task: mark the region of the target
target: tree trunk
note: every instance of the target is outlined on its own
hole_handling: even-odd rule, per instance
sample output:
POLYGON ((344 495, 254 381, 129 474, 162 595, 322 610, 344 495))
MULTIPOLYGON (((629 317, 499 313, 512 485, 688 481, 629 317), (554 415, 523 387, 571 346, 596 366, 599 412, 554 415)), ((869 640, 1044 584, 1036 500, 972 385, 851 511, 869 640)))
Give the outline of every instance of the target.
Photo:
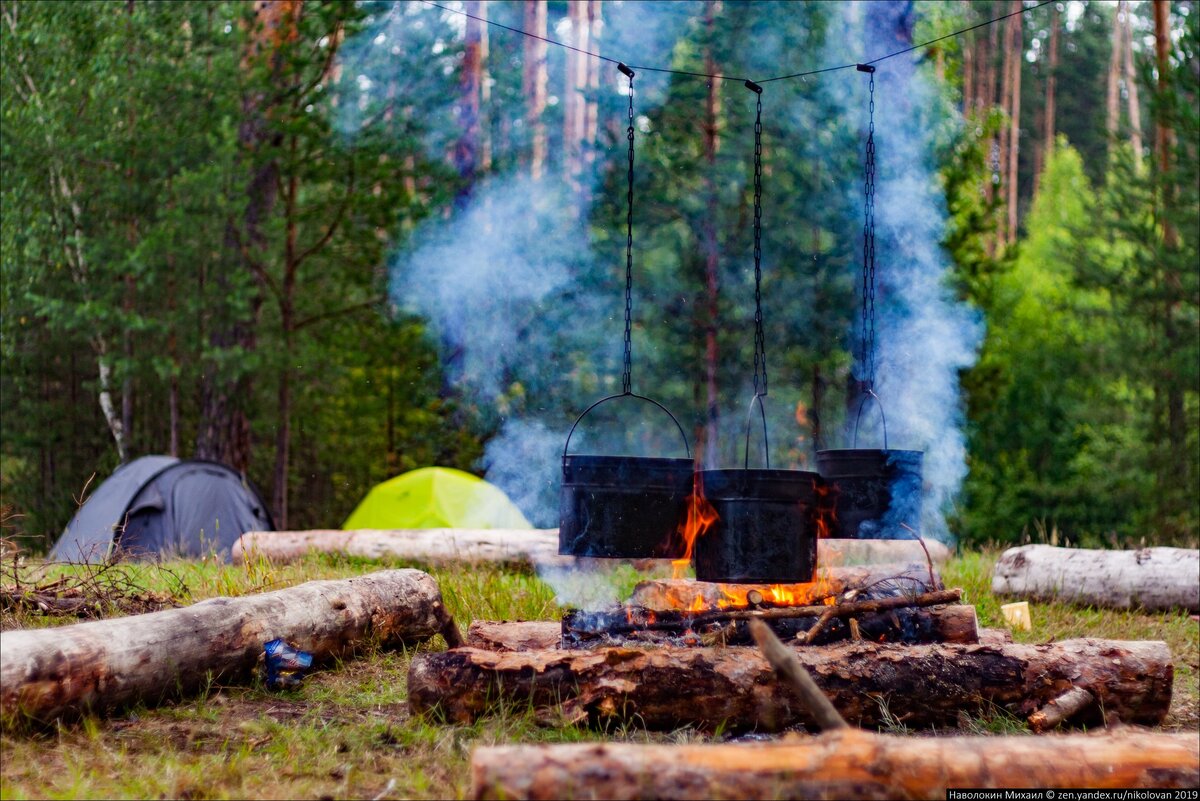
POLYGON ((1038 600, 1054 600, 1119 609, 1172 610, 1200 611, 1200 550, 1160 547, 1129 551, 1094 550, 1062 548, 1045 545, 1026 545, 1005 551, 995 565, 992 588, 994 593, 1038 600))
POLYGON ((1043 164, 1049 163, 1050 157, 1054 151, 1056 134, 1056 87, 1059 58, 1058 52, 1060 32, 1060 17, 1056 7, 1052 5, 1051 10, 1052 19, 1048 53, 1048 65, 1046 83, 1046 91, 1044 117, 1044 155, 1043 164))
MULTIPOLYGON (((591 188, 594 177, 594 165, 596 158, 596 144, 598 132, 598 110, 600 67, 601 63, 599 58, 581 56, 585 73, 585 84, 586 94, 582 129, 584 178, 581 185, 581 194, 586 204, 590 200, 591 188)), ((603 25, 601 0, 587 0, 587 19, 589 51, 600 54, 600 35, 603 25)))
MULTIPOLYGON (((558 556, 558 529, 528 530, 480 530, 458 529, 392 530, 331 530, 248 532, 233 545, 232 554, 234 560, 254 558, 260 555, 275 561, 287 561, 301 558, 311 552, 338 553, 367 558, 399 558, 433 562, 475 561, 505 563, 568 565, 577 563, 573 558, 558 556)), ((832 565, 911 562, 924 563, 925 555, 918 542, 910 540, 843 540, 823 539, 818 541, 818 564, 832 565)), ((935 564, 949 559, 949 548, 931 540, 926 545, 935 564)), ((640 560, 644 565, 658 561, 669 568, 670 560, 640 560)))
POLYGON ((1143 156, 1143 147, 1140 102, 1137 76, 1132 45, 1132 8, 1127 7, 1123 25, 1124 75, 1127 97, 1131 147, 1133 151, 1136 167, 1140 172, 1143 156))
MULTIPOLYGON (((498 702, 562 712, 563 721, 632 722, 649 729, 672 730, 682 727, 771 730, 815 722, 787 687, 776 681, 773 669, 757 649, 744 647, 706 648, 661 647, 652 649, 604 647, 587 650, 545 650, 502 654, 471 648, 415 656, 408 675, 409 702, 414 713, 435 713, 453 722, 467 723, 494 709, 498 702)), ((1166 643, 1078 639, 1045 644, 961 644, 889 645, 864 642, 794 648, 797 656, 845 719, 858 726, 874 726, 893 718, 911 727, 956 725, 959 713, 999 707, 1025 717, 1078 685, 1092 692, 1098 702, 1076 719, 1082 723, 1123 721, 1158 726, 1169 711, 1173 674, 1172 656, 1166 643)))
POLYGON ((1122 15, 1127 12, 1125 0, 1119 0, 1114 12, 1110 58, 1107 73, 1106 124, 1110 150, 1118 142, 1119 122, 1121 65, 1123 53, 1123 30, 1122 15))
MULTIPOLYGON (((1001 196, 1007 204, 1007 192, 1010 180, 1010 176, 1008 171, 1011 133, 1012 81, 1013 72, 1011 62, 1016 55, 1014 44, 1015 27, 1011 18, 1005 21, 1001 55, 1002 56, 1000 106, 1007 118, 999 131, 998 154, 1001 196)), ((1000 244, 1007 244, 1009 237, 1007 208, 1004 215, 998 221, 997 238, 1000 244)))
POLYGON ((435 580, 424 572, 408 569, 379 572, 351 579, 313 582, 269 593, 233 598, 216 598, 178 609, 54 628, 10 631, 0 634, 0 649, 5 654, 0 669, 0 709, 6 718, 24 716, 44 721, 89 711, 99 712, 136 703, 154 704, 166 697, 207 687, 215 680, 229 680, 247 674, 257 661, 266 642, 279 637, 325 661, 347 654, 367 642, 391 645, 430 638, 450 623, 435 580))
POLYGON ((472 756, 472 799, 558 799, 566 792, 573 798, 646 799, 738 798, 743 799, 944 799, 951 788, 1194 788, 1200 779, 1200 746, 1194 734, 1127 732, 1103 735, 912 738, 841 729, 810 738, 798 738, 776 743, 671 745, 618 743, 505 745, 478 748, 472 756))
MULTIPOLYGON (((246 191, 246 202, 240 224, 231 217, 226 224, 224 248, 227 257, 217 266, 215 280, 218 298, 226 298, 238 291, 230 268, 235 265, 254 278, 255 288, 251 294, 248 312, 235 315, 232 310, 216 310, 208 344, 217 354, 236 349, 248 355, 257 350, 257 324, 266 287, 265 268, 260 258, 267 245, 264 229, 275 207, 279 168, 277 160, 262 154, 282 142, 282 135, 270 125, 271 104, 260 86, 244 93, 238 137, 244 164, 251 176, 246 191)), ((201 411, 196 448, 196 458, 217 460, 244 474, 249 468, 251 457, 251 422, 244 405, 254 392, 251 372, 237 368, 232 377, 214 360, 201 375, 201 411)), ((276 55, 284 44, 295 39, 302 0, 274 0, 254 3, 243 70, 251 72, 260 64, 270 64, 273 76, 279 79, 282 65, 276 55)))
MULTIPOLYGON (((460 186, 455 198, 455 207, 464 208, 473 193, 479 161, 480 133, 480 91, 482 76, 483 21, 468 16, 466 21, 464 53, 459 82, 459 94, 457 109, 459 136, 455 144, 453 158, 455 167, 461 179, 460 186)), ((465 11, 475 17, 486 18, 486 7, 482 0, 468 0, 465 11)))
MULTIPOLYGON (((565 55, 566 59, 563 123, 564 171, 577 198, 581 190, 582 158, 585 112, 585 92, 587 76, 587 56, 570 49, 565 55)), ((568 0, 568 12, 570 24, 572 46, 585 51, 590 47, 587 11, 588 0, 568 0)))
MULTIPOLYGON (((530 139, 528 162, 530 175, 533 180, 540 180, 544 172, 546 153, 546 128, 543 116, 546 105, 547 88, 546 41, 526 36, 523 40, 523 61, 522 86, 526 104, 525 120, 530 139)), ((536 36, 546 37, 546 4, 540 0, 524 0, 524 30, 536 36)))
MULTIPOLYGON (((720 118, 721 110, 720 83, 715 79, 709 79, 707 86, 704 128, 703 132, 706 167, 704 178, 706 209, 702 226, 702 236, 705 266, 704 298, 701 304, 705 347, 705 416, 704 435, 697 448, 697 460, 706 468, 715 468, 718 463, 719 401, 717 379, 719 367, 718 339, 719 321, 719 244, 717 228, 718 202, 715 177, 717 157, 720 144, 720 118)), ((707 35, 705 46, 705 72, 716 75, 719 71, 713 50, 715 17, 720 11, 720 0, 705 0, 704 19, 707 35)))
MULTIPOLYGON (((970 116, 974 108, 976 89, 976 70, 975 61, 978 44, 973 32, 968 32, 963 38, 962 67, 962 112, 965 118, 970 116)), ((960 0, 964 20, 971 20, 973 16, 969 0, 960 0)))
MULTIPOLYGON (((1024 39, 1022 29, 1022 14, 1017 13, 1008 19, 1013 31, 1013 51, 1009 60, 1010 76, 1010 105, 1009 109, 1010 129, 1008 140, 1008 161, 1006 182, 1007 198, 1006 202, 1008 218, 1006 228, 1008 245, 1012 245, 1016 243, 1018 227, 1018 189, 1020 138, 1021 76, 1024 59, 1024 39)), ((1022 8, 1022 0, 1012 0, 1011 12, 1020 12, 1022 8)))

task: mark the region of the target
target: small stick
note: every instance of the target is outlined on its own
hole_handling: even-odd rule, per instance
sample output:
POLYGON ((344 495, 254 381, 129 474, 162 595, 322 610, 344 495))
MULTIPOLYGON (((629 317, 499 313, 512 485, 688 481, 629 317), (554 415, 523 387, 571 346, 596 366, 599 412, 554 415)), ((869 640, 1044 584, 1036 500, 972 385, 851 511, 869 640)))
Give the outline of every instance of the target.
POLYGON ((1028 722, 1035 731, 1040 732, 1054 728, 1095 701, 1094 695, 1087 689, 1080 687, 1074 687, 1065 693, 1054 699, 1028 717, 1028 722))
MULTIPOLYGON (((836 613, 837 605, 831 605, 816 621, 812 627, 802 635, 796 638, 804 644, 812 644, 813 642, 836 613)), ((850 601, 857 595, 857 591, 851 590, 844 596, 843 601, 850 601)))
POLYGON ((924 551, 926 557, 931 589, 936 587, 936 583, 931 556, 928 549, 919 533, 909 526, 901 522, 900 525, 914 535, 915 538, 924 551))
POLYGON ((767 625, 760 620, 752 620, 748 625, 758 646, 779 677, 790 685, 813 716, 820 730, 825 731, 848 728, 848 724, 821 690, 795 654, 779 640, 767 625))
POLYGON ((850 618, 849 621, 850 636, 853 641, 862 641, 862 638, 858 622, 856 618, 850 618))

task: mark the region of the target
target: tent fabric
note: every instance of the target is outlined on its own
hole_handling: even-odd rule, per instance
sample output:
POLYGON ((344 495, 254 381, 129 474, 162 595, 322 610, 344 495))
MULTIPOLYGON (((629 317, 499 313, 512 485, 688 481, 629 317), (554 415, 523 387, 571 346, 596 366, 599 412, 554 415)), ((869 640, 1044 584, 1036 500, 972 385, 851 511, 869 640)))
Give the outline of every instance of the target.
POLYGON ((372 488, 343 524, 343 529, 427 529, 432 528, 525 529, 532 528, 531 524, 502 490, 480 478, 454 468, 426 467, 397 476, 372 488))
POLYGON ((228 557, 231 545, 247 530, 270 530, 274 527, 260 495, 233 470, 219 463, 194 460, 182 461, 173 457, 147 456, 121 466, 91 495, 68 525, 52 551, 51 558, 70 562, 93 562, 103 560, 115 546, 125 555, 146 558, 212 555, 228 557))

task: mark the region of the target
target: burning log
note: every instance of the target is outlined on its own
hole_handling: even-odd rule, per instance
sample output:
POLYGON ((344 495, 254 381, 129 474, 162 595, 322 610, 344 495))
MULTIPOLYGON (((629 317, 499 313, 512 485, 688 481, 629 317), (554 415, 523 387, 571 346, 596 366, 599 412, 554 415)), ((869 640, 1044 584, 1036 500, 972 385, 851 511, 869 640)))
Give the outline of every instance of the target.
POLYGON ((1160 547, 1128 551, 1096 550, 1062 548, 1046 545, 1028 545, 1006 550, 995 565, 992 589, 994 593, 1038 600, 1055 600, 1120 609, 1141 608, 1150 611, 1183 609, 1194 612, 1200 611, 1200 550, 1160 547))
POLYGON ((1200 780, 1200 743, 1194 735, 1125 731, 1098 735, 920 738, 883 735, 843 728, 814 737, 767 744, 653 745, 619 743, 492 746, 476 749, 472 757, 472 799, 556 799, 561 797, 624 799, 685 799, 711 797, 753 799, 943 799, 950 788, 1194 788, 1200 780))
POLYGON ((696 581, 685 579, 655 579, 643 581, 635 586, 629 604, 656 611, 696 608, 715 608, 719 606, 748 606, 764 604, 820 604, 826 597, 843 594, 851 590, 898 593, 924 592, 945 589, 935 571, 934 584, 930 585, 928 565, 921 563, 897 563, 866 566, 832 567, 818 568, 816 581, 802 584, 738 584, 696 581))
MULTIPOLYGON (((471 647, 414 657, 407 680, 412 711, 438 714, 453 721, 470 722, 502 702, 552 708, 562 703, 566 719, 599 721, 615 718, 658 730, 685 726, 776 729, 815 721, 775 679, 770 665, 755 648, 607 648, 496 653, 471 647)), ((911 726, 954 725, 958 712, 998 706, 1025 717, 1076 685, 1088 689, 1098 701, 1073 720, 1089 724, 1105 719, 1154 725, 1162 722, 1170 705, 1173 671, 1170 651, 1165 643, 1079 639, 1039 645, 1007 643, 989 637, 986 644, 899 645, 849 642, 817 648, 795 647, 797 656, 845 719, 854 725, 874 726, 887 714, 911 726)))
POLYGON ((861 630, 869 640, 883 642, 977 642, 977 625, 974 607, 954 604, 961 598, 961 589, 910 596, 898 596, 823 605, 758 608, 741 607, 657 612, 632 606, 620 606, 598 611, 572 611, 564 615, 562 623, 563 643, 569 646, 589 646, 595 644, 624 644, 627 639, 673 644, 670 637, 683 637, 682 644, 701 644, 698 636, 735 623, 736 631, 723 638, 723 642, 743 644, 752 641, 745 623, 754 620, 769 621, 779 634, 788 638, 800 635, 806 644, 824 644, 848 638, 848 624, 825 626, 829 620, 857 618, 861 630), (945 604, 935 613, 924 609, 945 604))
POLYGON ((138 702, 153 704, 170 695, 189 692, 214 680, 249 673, 268 641, 279 637, 323 660, 347 654, 368 640, 386 645, 426 639, 442 632, 452 642, 459 635, 443 606, 439 587, 430 575, 413 569, 382 571, 346 580, 316 581, 273 592, 234 598, 215 598, 183 608, 46 629, 6 631, 0 634, 0 711, 6 719, 24 716, 46 721, 86 710, 101 711, 138 702))

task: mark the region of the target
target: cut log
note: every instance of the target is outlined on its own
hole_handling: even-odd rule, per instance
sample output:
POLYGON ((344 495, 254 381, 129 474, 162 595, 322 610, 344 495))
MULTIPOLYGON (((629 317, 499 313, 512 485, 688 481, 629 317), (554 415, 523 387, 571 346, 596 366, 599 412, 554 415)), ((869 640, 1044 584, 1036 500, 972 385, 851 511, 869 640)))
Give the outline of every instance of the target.
POLYGON ((704 582, 687 579, 654 579, 641 582, 635 586, 628 604, 656 611, 695 608, 713 608, 719 605, 745 606, 751 603, 780 602, 791 604, 819 603, 826 596, 842 594, 851 589, 888 588, 911 594, 942 589, 943 585, 935 570, 934 585, 930 586, 928 566, 924 562, 819 568, 815 582, 801 584, 771 585, 704 582))
POLYGON ((712 798, 767 799, 945 799, 950 788, 1194 788, 1200 780, 1200 745, 1194 733, 1174 734, 1127 731, 1094 735, 922 738, 883 735, 844 728, 814 737, 767 744, 652 745, 624 743, 491 746, 476 749, 472 757, 472 799, 679 799, 712 798))
POLYGON ((1119 609, 1141 608, 1150 611, 1173 610, 1200 611, 1200 550, 1162 547, 1147 548, 1134 551, 1093 550, 1055 547, 1047 545, 1028 545, 1006 550, 995 565, 992 588, 994 593, 1036 600, 1054 600, 1119 609))
MULTIPOLYGON (((558 555, 558 529, 525 530, 427 529, 378 530, 364 529, 348 531, 331 530, 247 532, 232 547, 232 560, 242 561, 263 556, 275 562, 296 560, 311 552, 338 553, 370 559, 406 559, 433 564, 453 562, 489 562, 567 567, 598 562, 610 564, 617 560, 579 559, 558 555)), ((926 563, 926 557, 918 542, 910 540, 837 540, 823 539, 818 542, 818 565, 847 565, 877 563, 926 563)), ((946 546, 934 541, 926 541, 932 560, 936 563, 947 561, 950 552, 946 546)), ((669 573, 670 560, 637 560, 633 563, 641 569, 657 568, 669 573)))
POLYGON ((1083 688, 1075 687, 1053 700, 1041 709, 1029 716, 1028 722, 1033 730, 1039 732, 1046 731, 1054 728, 1093 703, 1095 699, 1091 692, 1083 688))
MULTIPOLYGON (((470 647, 414 657, 408 679, 410 705, 416 713, 433 713, 457 722, 469 722, 505 703, 544 708, 564 704, 565 720, 619 719, 652 729, 672 729, 682 726, 773 729, 814 722, 776 678, 758 649, 745 647, 703 648, 661 647, 646 649, 612 647, 587 650, 545 650, 499 653, 470 647)), ((992 637, 986 644, 897 645, 849 642, 821 647, 794 646, 800 660, 846 720, 858 726, 876 726, 886 713, 910 726, 954 725, 958 712, 998 706, 1024 718, 1076 685, 1090 690, 1098 701, 1078 722, 1092 724, 1102 719, 1157 725, 1166 716, 1170 703, 1173 673, 1170 650, 1165 643, 1079 639, 1039 645, 1003 643, 992 637)))
POLYGON ((345 580, 316 581, 264 594, 207 600, 185 608, 46 629, 7 631, 0 634, 0 711, 7 720, 24 716, 44 721, 88 710, 99 712, 137 702, 152 704, 177 693, 186 693, 215 679, 228 680, 250 672, 269 640, 281 638, 323 661, 348 654, 366 641, 387 645, 424 640, 452 625, 433 577, 419 570, 389 570, 345 580))

